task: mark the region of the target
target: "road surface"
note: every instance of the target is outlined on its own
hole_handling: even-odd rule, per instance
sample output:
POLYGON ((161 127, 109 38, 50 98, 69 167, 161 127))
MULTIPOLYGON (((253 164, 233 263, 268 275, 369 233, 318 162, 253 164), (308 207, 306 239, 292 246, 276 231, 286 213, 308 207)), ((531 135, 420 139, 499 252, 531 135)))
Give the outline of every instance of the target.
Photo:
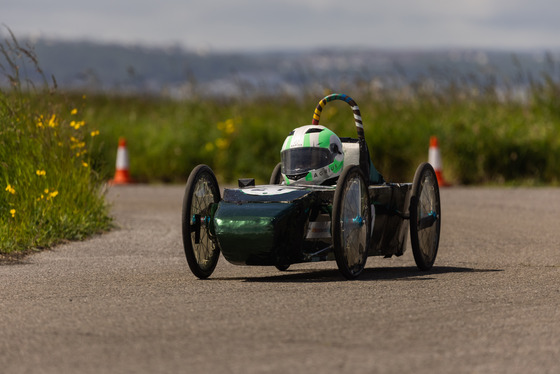
POLYGON ((0 265, 1 301, 0 372, 5 373, 429 373, 560 373, 560 189, 451 188, 442 190, 442 239, 434 269, 427 273, 416 270, 410 248, 402 258, 369 258, 366 269, 358 281, 346 281, 339 273, 334 262, 295 265, 283 274, 274 268, 233 266, 221 258, 211 279, 200 281, 190 273, 183 253, 180 226, 183 186, 113 186, 108 195, 119 228, 83 242, 66 244, 25 258, 20 263, 0 265))

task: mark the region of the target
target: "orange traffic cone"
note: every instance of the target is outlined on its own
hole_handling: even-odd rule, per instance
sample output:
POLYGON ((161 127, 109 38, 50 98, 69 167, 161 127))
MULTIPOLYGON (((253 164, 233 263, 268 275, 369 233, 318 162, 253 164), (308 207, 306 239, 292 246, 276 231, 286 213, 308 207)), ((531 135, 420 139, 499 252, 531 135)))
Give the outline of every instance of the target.
POLYGON ((129 160, 128 153, 126 145, 126 139, 123 137, 119 138, 119 143, 117 153, 116 165, 116 169, 114 178, 110 182, 110 184, 124 184, 133 183, 129 173, 129 160))
POLYGON ((440 187, 449 186, 450 184, 446 182, 443 176, 443 170, 441 156, 438 144, 438 140, 436 136, 431 136, 430 139, 429 154, 429 158, 428 162, 431 164, 434 169, 440 187))

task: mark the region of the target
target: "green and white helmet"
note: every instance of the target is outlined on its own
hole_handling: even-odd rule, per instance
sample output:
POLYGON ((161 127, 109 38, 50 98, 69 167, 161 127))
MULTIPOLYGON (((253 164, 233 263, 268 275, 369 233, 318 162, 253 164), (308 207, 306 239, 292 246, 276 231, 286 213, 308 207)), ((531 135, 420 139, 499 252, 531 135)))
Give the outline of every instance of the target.
POLYGON ((335 133, 323 126, 317 125, 309 125, 297 128, 291 132, 284 142, 281 152, 281 171, 285 184, 322 184, 335 178, 341 174, 344 163, 344 155, 341 140, 335 133))

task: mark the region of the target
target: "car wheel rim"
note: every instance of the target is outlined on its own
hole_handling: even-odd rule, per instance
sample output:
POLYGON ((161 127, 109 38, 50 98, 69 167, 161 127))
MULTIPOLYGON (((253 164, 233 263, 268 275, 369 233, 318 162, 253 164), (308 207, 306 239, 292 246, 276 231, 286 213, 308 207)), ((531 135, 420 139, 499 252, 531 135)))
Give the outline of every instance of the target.
POLYGON ((367 226, 367 216, 368 212, 366 191, 364 191, 364 187, 359 178, 353 178, 347 184, 345 190, 342 207, 341 222, 341 237, 345 255, 345 260, 349 270, 354 273, 362 270, 365 264, 365 259, 368 227, 367 226))
POLYGON ((436 182, 432 174, 426 173, 421 182, 420 193, 418 197, 417 214, 418 241, 420 250, 426 261, 430 261, 433 257, 438 244, 439 237, 438 232, 439 226, 438 222, 439 218, 439 205, 436 196, 436 182))
POLYGON ((212 203, 214 203, 215 197, 211 187, 212 181, 206 176, 204 176, 197 181, 194 190, 190 214, 191 220, 191 227, 196 228, 199 224, 199 235, 194 228, 191 233, 191 240, 193 244, 193 249, 196 260, 202 270, 206 270, 213 265, 213 258, 215 245, 208 233, 208 226, 210 219, 210 210, 212 203))

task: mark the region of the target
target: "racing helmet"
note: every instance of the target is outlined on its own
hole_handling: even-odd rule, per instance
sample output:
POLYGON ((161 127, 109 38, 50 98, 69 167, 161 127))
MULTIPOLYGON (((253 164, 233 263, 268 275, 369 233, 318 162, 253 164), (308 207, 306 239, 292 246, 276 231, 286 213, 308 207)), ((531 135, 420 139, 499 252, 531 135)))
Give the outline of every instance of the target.
POLYGON ((341 141, 339 137, 332 131, 323 126, 317 125, 308 125, 297 128, 291 132, 285 140, 281 150, 281 174, 286 185, 295 184, 326 184, 334 180, 341 174, 344 164, 344 155, 341 141))

